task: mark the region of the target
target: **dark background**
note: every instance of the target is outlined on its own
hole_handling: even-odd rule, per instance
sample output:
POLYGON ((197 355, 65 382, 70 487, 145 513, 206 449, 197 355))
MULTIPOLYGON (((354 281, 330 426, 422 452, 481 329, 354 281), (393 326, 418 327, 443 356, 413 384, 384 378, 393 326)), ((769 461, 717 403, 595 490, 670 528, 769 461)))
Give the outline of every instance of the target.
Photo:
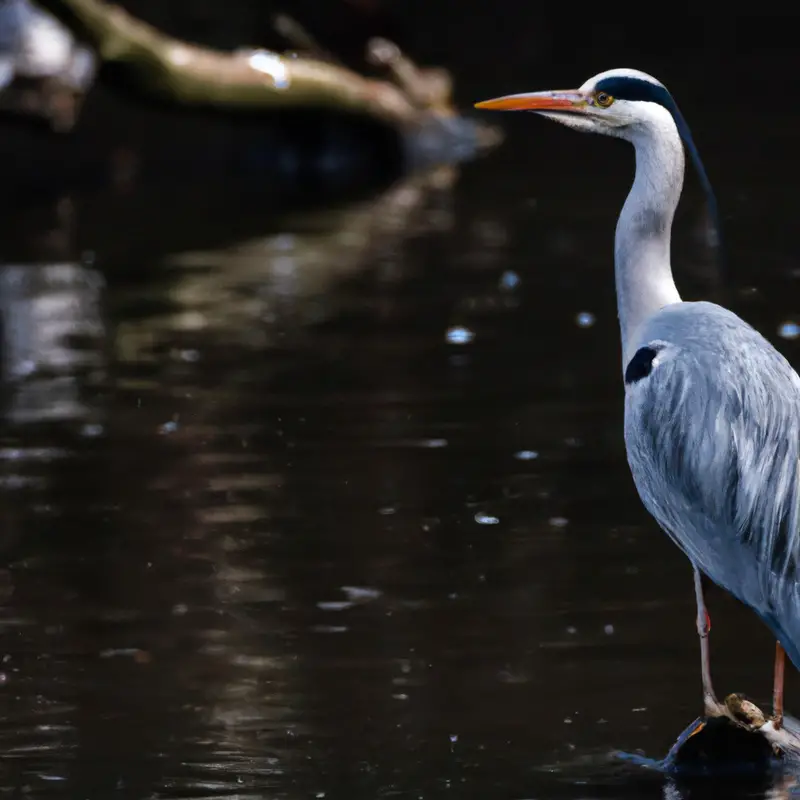
MULTIPOLYGON (((560 797, 763 796, 763 786, 710 784, 675 789, 656 775, 610 758, 616 748, 659 758, 702 707, 690 566, 644 512, 632 487, 621 438, 622 394, 612 265, 613 225, 632 177, 633 157, 625 143, 576 134, 529 115, 493 116, 508 133, 502 148, 472 163, 398 181, 345 203, 261 185, 254 170, 220 188, 198 155, 231 146, 216 129, 121 94, 110 79, 92 93, 74 138, 86 149, 167 141, 187 155, 172 181, 143 180, 123 191, 70 179, 40 200, 9 205, 0 220, 3 426, 0 444, 0 598, 0 785, 13 797, 560 797)), ((391 35, 418 62, 452 69, 459 106, 510 92, 580 85, 594 73, 619 65, 644 69, 668 84, 688 120, 720 199, 730 271, 723 280, 703 243, 704 199, 690 174, 676 224, 673 263, 686 299, 726 293, 728 303, 799 363, 795 189, 797 184, 794 17, 690 16, 679 10, 417 1, 381 6, 370 19, 343 3, 307 1, 285 8, 356 67, 367 35, 391 35)), ((719 692, 744 691, 768 707, 773 644, 759 620, 719 592, 711 592, 713 670, 719 692)), ((221 47, 272 44, 266 4, 131 2, 128 8, 176 35, 221 47)), ((5 169, 23 163, 53 164, 59 144, 7 120, 0 130, 5 169)), ((796 707, 798 684, 790 669, 787 706, 796 707)), ((265 141, 280 128, 265 121, 265 141)))

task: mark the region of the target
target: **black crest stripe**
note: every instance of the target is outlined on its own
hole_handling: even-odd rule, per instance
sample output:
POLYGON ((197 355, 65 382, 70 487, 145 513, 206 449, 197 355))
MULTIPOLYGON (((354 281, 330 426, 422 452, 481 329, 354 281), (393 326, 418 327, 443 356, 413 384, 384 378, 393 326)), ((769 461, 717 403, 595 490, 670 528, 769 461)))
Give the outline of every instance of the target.
POLYGON ((618 76, 602 79, 596 84, 595 89, 609 94, 613 97, 623 100, 652 102, 662 106, 670 112, 686 148, 693 162, 706 195, 709 214, 717 239, 716 245, 720 250, 720 258, 724 270, 724 260, 721 254, 721 228, 716 197, 693 139, 690 129, 671 94, 663 86, 635 77, 618 76))

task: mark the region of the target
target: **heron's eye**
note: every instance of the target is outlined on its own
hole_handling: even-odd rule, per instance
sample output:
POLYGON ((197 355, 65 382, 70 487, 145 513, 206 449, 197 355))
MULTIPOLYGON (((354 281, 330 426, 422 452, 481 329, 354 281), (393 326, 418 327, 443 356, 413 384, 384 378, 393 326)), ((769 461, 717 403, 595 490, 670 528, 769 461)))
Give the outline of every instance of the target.
POLYGON ((594 100, 597 106, 603 108, 607 108, 614 103, 614 97, 604 92, 601 91, 594 94, 594 100))

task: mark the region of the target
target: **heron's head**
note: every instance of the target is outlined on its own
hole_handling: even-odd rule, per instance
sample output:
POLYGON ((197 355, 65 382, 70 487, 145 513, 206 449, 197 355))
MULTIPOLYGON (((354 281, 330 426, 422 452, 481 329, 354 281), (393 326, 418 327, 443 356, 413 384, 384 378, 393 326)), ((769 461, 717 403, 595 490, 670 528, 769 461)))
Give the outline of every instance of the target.
POLYGON ((685 124, 672 97, 663 84, 651 76, 634 69, 613 69, 594 76, 577 89, 543 91, 510 95, 478 103, 475 108, 490 110, 514 110, 534 112, 575 129, 634 140, 644 127, 674 123, 683 137, 685 124))
POLYGON ((623 138, 636 144, 647 142, 651 134, 670 128, 676 129, 693 161, 708 199, 710 212, 715 228, 719 228, 714 194, 688 126, 672 96, 661 82, 641 71, 622 68, 603 72, 589 79, 577 89, 543 91, 510 95, 476 103, 476 108, 490 110, 513 110, 534 112, 575 129, 623 138))

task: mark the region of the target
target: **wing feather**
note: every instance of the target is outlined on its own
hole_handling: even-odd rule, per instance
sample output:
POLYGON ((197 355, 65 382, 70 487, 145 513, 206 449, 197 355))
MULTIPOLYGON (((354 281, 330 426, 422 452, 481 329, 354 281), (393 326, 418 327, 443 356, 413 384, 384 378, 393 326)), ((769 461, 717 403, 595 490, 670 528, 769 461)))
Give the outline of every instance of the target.
POLYGON ((766 340, 736 316, 710 303, 693 303, 661 316, 645 333, 651 346, 661 348, 650 375, 626 389, 625 437, 631 471, 644 505, 685 553, 710 578, 762 613, 779 619, 789 611, 798 617, 798 566, 800 554, 800 380, 789 364, 766 340))

